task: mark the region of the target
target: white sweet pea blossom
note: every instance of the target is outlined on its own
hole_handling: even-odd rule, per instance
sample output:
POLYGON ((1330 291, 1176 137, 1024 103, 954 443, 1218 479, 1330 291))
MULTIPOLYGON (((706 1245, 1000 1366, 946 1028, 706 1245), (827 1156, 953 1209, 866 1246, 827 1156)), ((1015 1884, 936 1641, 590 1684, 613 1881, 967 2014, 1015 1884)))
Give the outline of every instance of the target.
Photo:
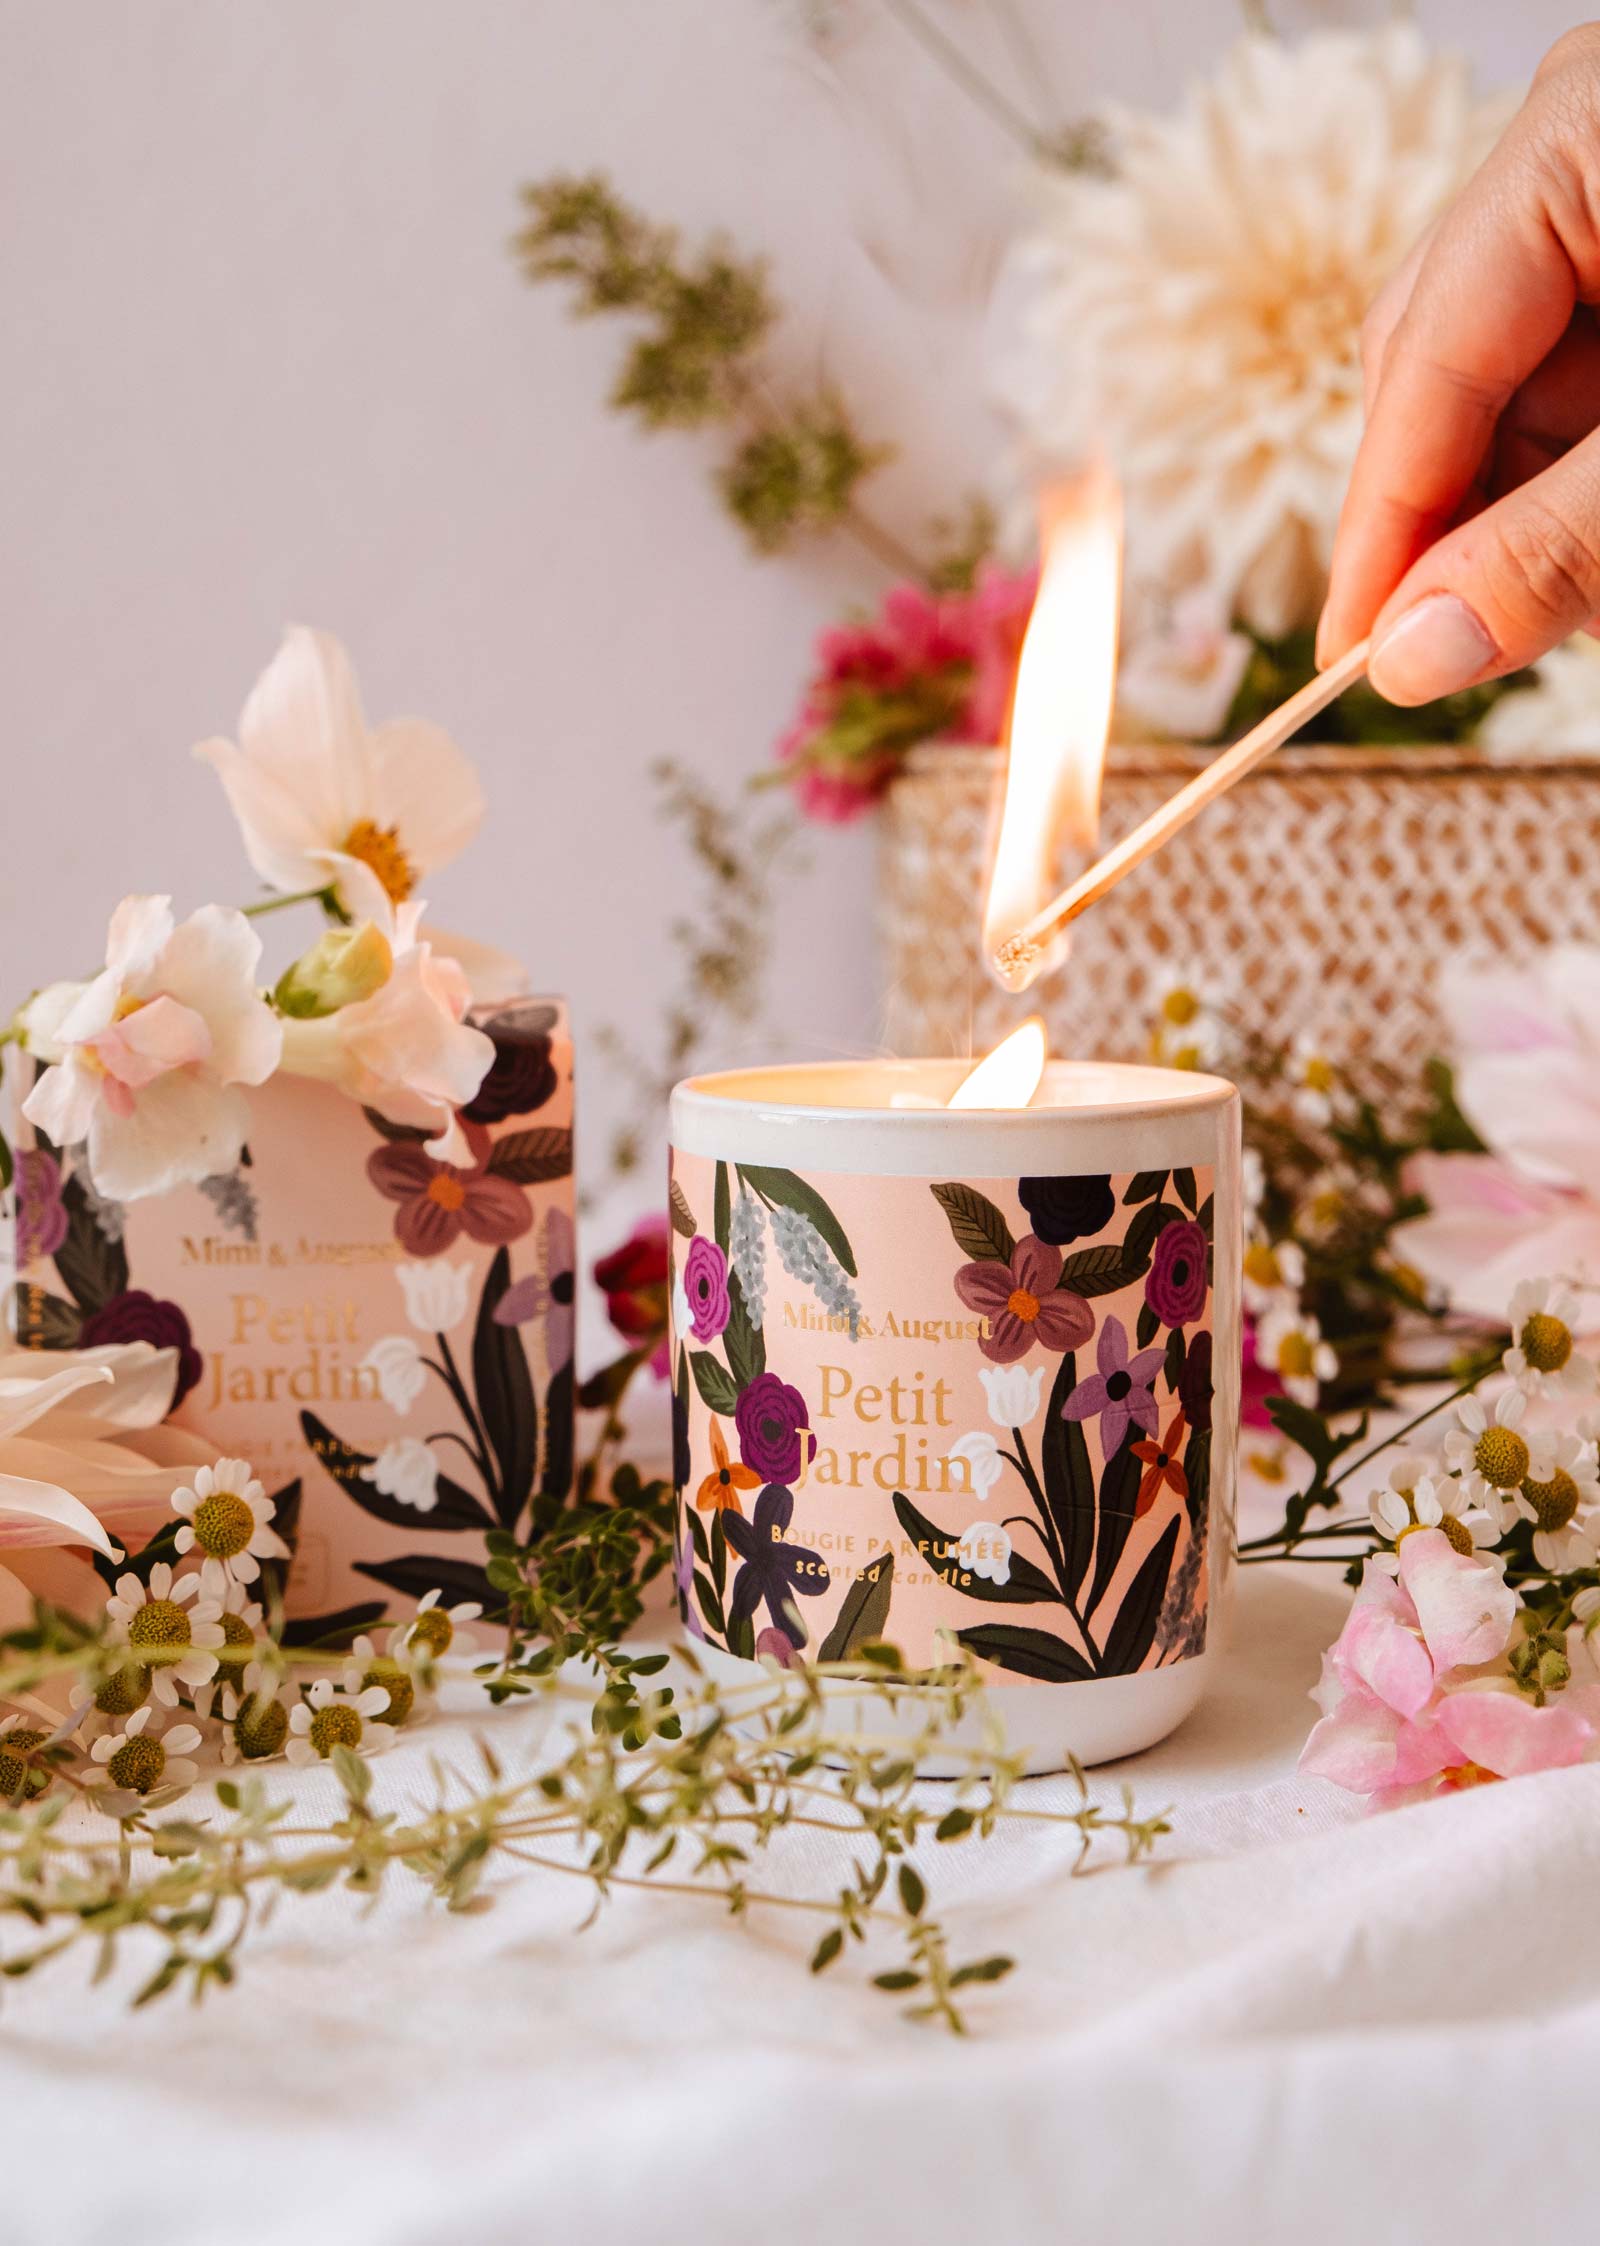
POLYGON ((422 1513, 431 1512, 437 1505, 438 1465, 434 1453, 426 1443, 412 1436, 389 1441, 372 1463, 362 1470, 362 1478, 370 1482, 383 1494, 422 1513))
POLYGON ((405 1299, 407 1314, 414 1327, 427 1334, 447 1333, 460 1324, 468 1309, 472 1270, 466 1262, 455 1266, 441 1258, 397 1265, 396 1274, 405 1299))
MULTIPOLYGON (((1029 1425, 1039 1411, 1044 1377, 1044 1366, 1028 1369, 1021 1364, 979 1368, 979 1377, 984 1387, 991 1419, 997 1425, 1008 1430, 1029 1425)), ((970 1436, 964 1439, 970 1442, 977 1439, 970 1436)))
POLYGON ((1002 1474, 1003 1466, 996 1438, 986 1430, 975 1430, 967 1433, 950 1447, 947 1457, 951 1462, 960 1461, 966 1465, 972 1492, 981 1501, 987 1501, 989 1493, 1002 1474))
POLYGON ((251 864, 267 884, 284 893, 331 889, 350 919, 385 923, 392 909, 407 901, 431 872, 454 858, 475 833, 484 811, 481 790, 469 761, 441 727, 406 718, 368 727, 347 653, 332 635, 296 626, 287 631, 280 651, 258 680, 240 717, 238 744, 217 738, 200 744, 195 753, 217 771, 239 824, 251 864))
POLYGON ((86 1141, 90 1169, 99 1192, 118 1201, 150 1195, 234 1168, 246 1140, 249 1114, 239 1086, 259 1084, 272 1074, 281 1057, 282 1027, 255 985, 262 943, 248 920, 234 909, 206 905, 177 926, 166 896, 129 896, 111 916, 104 970, 87 984, 55 984, 36 996, 18 1017, 24 1045, 49 1063, 24 1102, 23 1113, 61 1147, 86 1141))
POLYGON ((427 1374, 419 1347, 410 1335, 392 1334, 374 1342, 361 1361, 360 1369, 373 1371, 377 1377, 381 1397, 398 1416, 407 1416, 426 1384, 427 1374))
POLYGON ((957 1553, 963 1567, 970 1573, 1002 1585, 1009 1581, 1012 1555, 1012 1544, 1007 1530, 1000 1525, 987 1522, 976 1522, 967 1527, 957 1545, 957 1553))

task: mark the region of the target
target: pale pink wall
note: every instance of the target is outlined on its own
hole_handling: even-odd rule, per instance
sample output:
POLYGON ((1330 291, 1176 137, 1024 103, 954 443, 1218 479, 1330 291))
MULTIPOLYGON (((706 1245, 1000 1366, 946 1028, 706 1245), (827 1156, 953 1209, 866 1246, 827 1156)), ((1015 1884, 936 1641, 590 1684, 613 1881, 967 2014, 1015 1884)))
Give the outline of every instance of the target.
MULTIPOLYGON (((737 788, 783 723, 816 625, 876 582, 842 547, 757 565, 710 503, 695 442, 640 438, 601 409, 617 339, 519 284, 505 252, 518 180, 559 167, 604 167, 654 214, 766 249, 791 305, 797 364, 827 371, 907 453, 881 498, 908 526, 985 471, 996 435, 981 402, 973 298, 1019 182, 1013 154, 911 47, 880 0, 276 0, 99 0, 73 8, 0 0, 0 711, 7 775, 2 935, 6 993, 92 960, 108 906, 126 887, 171 887, 183 902, 245 894, 247 880, 215 782, 185 761, 191 742, 230 725, 287 618, 327 623, 349 641, 374 715, 414 708, 446 722, 484 767, 496 813, 470 860, 437 884, 440 917, 524 952, 541 984, 570 991, 581 1028, 612 1017, 647 1026, 667 970, 651 916, 672 908, 681 873, 652 830, 643 773, 666 750, 737 788), (799 29, 823 12, 841 44, 832 78, 799 29)), ((826 840, 786 914, 771 1042, 804 1052, 874 1038, 869 846, 863 835, 826 840)), ((1225 0, 1125 0, 1117 7, 1018 0, 1043 39, 1063 107, 1096 95, 1165 99, 1238 23, 1225 0)), ((1524 74, 1569 16, 1555 1, 1431 0, 1424 23, 1470 45, 1497 78, 1524 74)), ((1004 68, 993 17, 975 0, 925 0, 1004 68)))

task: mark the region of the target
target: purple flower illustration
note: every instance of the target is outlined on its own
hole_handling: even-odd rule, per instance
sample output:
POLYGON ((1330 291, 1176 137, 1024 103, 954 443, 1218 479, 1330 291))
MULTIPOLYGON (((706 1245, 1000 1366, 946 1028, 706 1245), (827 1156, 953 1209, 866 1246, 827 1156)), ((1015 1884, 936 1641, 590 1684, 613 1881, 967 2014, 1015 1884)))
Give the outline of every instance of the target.
POLYGON ((1080 1380, 1060 1410, 1063 1419, 1080 1422, 1099 1415, 1101 1448, 1108 1459, 1122 1446, 1131 1423, 1150 1435, 1158 1429, 1158 1407, 1151 1387, 1165 1357, 1162 1348, 1149 1348, 1130 1358, 1127 1331, 1120 1320, 1110 1316, 1102 1326, 1097 1345, 1098 1374, 1080 1380))
POLYGON ((735 1418, 743 1461, 768 1483, 792 1483, 798 1476, 804 1463, 815 1456, 816 1438, 809 1430, 809 1408, 800 1392, 769 1371, 755 1377, 736 1401, 735 1418))
POLYGON ((558 1083, 549 1034, 523 1030, 497 1022, 489 1028, 495 1050, 493 1060, 476 1094, 460 1111, 468 1121, 486 1125, 535 1112, 552 1098, 558 1083))
POLYGON ((156 1347, 174 1349, 177 1354, 177 1374, 171 1410, 201 1381, 204 1366, 200 1352, 194 1347, 190 1323, 179 1305, 154 1297, 144 1290, 130 1290, 113 1298, 84 1320, 80 1331, 80 1347, 89 1348, 110 1344, 144 1341, 156 1347))
POLYGON ((730 1306, 727 1262, 721 1250, 706 1235, 698 1234, 690 1241, 685 1261, 684 1278, 685 1293, 692 1313, 691 1330, 697 1340, 708 1343, 721 1335, 729 1322, 730 1306))
POLYGON ((17 1152, 15 1170, 16 1202, 16 1250, 19 1264, 24 1267, 40 1258, 53 1255, 64 1243, 69 1229, 68 1213, 62 1201, 62 1173, 55 1157, 41 1149, 28 1149, 17 1152))
POLYGON ((1207 1432, 1212 1428, 1213 1385, 1213 1335, 1208 1331, 1201 1331, 1190 1340, 1179 1384, 1179 1395, 1188 1424, 1197 1432, 1207 1432))
POLYGON ((1207 1296, 1207 1241, 1202 1226, 1195 1220, 1178 1220, 1167 1225, 1157 1237, 1151 1269, 1146 1280, 1146 1301, 1159 1319, 1168 1326, 1181 1326, 1201 1316, 1207 1296))
POLYGON ((830 1586, 827 1566, 818 1554, 784 1539, 793 1513, 793 1494, 787 1487, 770 1485, 762 1490, 749 1521, 732 1511, 722 1515, 728 1543, 744 1563, 734 1581, 728 1608, 729 1623, 747 1621, 764 1600, 774 1625, 795 1648, 806 1643, 806 1633, 794 1603, 795 1596, 819 1596, 830 1586))
POLYGON ((1057 1247, 1101 1232, 1110 1222, 1115 1211, 1115 1200, 1108 1175, 1022 1178, 1017 1186, 1020 1203, 1027 1212, 1037 1237, 1057 1247))
POLYGON ((798 1665, 797 1650, 786 1631, 769 1627, 759 1633, 755 1642, 755 1651, 758 1657, 771 1658, 786 1670, 798 1665))
POLYGON ((519 1326, 542 1317, 545 1322, 545 1348, 551 1376, 570 1366, 573 1357, 575 1278, 575 1235, 571 1219, 561 1209, 551 1208, 544 1219, 544 1275, 529 1275, 510 1284, 492 1311, 493 1322, 503 1326, 519 1326))

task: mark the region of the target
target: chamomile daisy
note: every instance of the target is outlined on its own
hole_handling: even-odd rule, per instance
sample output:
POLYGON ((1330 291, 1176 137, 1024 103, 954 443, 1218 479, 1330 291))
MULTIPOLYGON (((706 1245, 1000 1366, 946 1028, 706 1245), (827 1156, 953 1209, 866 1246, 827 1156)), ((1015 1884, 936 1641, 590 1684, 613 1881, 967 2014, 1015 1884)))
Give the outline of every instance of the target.
POLYGON ((34 1759, 35 1751, 52 1743, 52 1734, 18 1709, 0 1719, 0 1802, 10 1804, 34 1800, 48 1788, 53 1773, 34 1759))
POLYGON ((1518 1515, 1534 1524, 1533 1553, 1539 1565, 1554 1574, 1594 1565, 1600 1532, 1600 1477, 1593 1446, 1565 1433, 1544 1437, 1530 1462, 1530 1469, 1512 1500, 1518 1515))
POLYGON ((1505 1527, 1512 1517, 1511 1500, 1530 1470, 1529 1445, 1520 1430, 1528 1402, 1522 1390, 1513 1388, 1500 1395, 1491 1417, 1479 1395, 1468 1395, 1457 1405, 1457 1424, 1444 1438, 1445 1461, 1459 1475, 1467 1501, 1482 1505, 1505 1527))
MULTIPOLYGON (((201 1575, 191 1572, 176 1580, 172 1567, 163 1561, 152 1567, 147 1585, 130 1571, 120 1576, 105 1608, 113 1643, 127 1644, 143 1667, 149 1696, 167 1709, 177 1706, 180 1685, 192 1690, 208 1682, 217 1671, 219 1650, 224 1644, 221 1600, 204 1594, 201 1575)), ((124 1669, 100 1689, 95 1702, 104 1714, 116 1714, 142 1705, 138 1673, 124 1669)))
POLYGON ((222 1734, 222 1752, 224 1762, 267 1760, 285 1752, 290 1736, 290 1713, 281 1688, 262 1682, 245 1692, 233 1717, 222 1734))
POLYGON ((380 1652, 369 1635, 361 1634, 354 1639, 342 1679, 345 1693, 353 1695, 372 1688, 382 1688, 388 1696, 387 1706, 376 1712, 375 1721, 397 1728, 408 1720, 415 1708, 418 1694, 418 1683, 413 1667, 390 1652, 380 1652))
POLYGON ((1597 1372, 1594 1360, 1576 1348, 1574 1327, 1580 1311, 1577 1294, 1551 1280, 1532 1280, 1517 1286, 1508 1309, 1513 1342, 1503 1356, 1504 1368, 1529 1395, 1549 1390, 1584 1395, 1596 1388, 1597 1372))
POLYGON ((442 1607, 440 1590, 436 1587, 424 1596, 410 1620, 391 1632, 388 1651, 397 1658, 422 1655, 437 1660, 456 1646, 463 1645, 470 1648, 475 1642, 465 1627, 481 1616, 483 1609, 479 1602, 463 1601, 448 1608, 442 1607))
POLYGON ((1246 1308, 1258 1317, 1287 1304, 1291 1309, 1298 1300, 1305 1278, 1305 1253, 1297 1242, 1285 1240, 1274 1243, 1262 1237, 1251 1241, 1245 1250, 1243 1266, 1243 1291, 1246 1308))
POLYGON ((182 1523, 175 1540, 179 1553, 199 1552, 202 1563, 201 1572, 207 1594, 220 1600, 228 1582, 251 1583, 259 1577, 262 1558, 289 1558, 288 1547, 271 1526, 273 1507, 245 1460, 224 1458, 195 1472, 192 1485, 178 1488, 171 1502, 182 1523))
POLYGON ((189 1721, 166 1727, 164 1718, 148 1703, 129 1716, 121 1731, 108 1732, 95 1741, 90 1752, 95 1769, 88 1775, 91 1784, 115 1787, 139 1795, 192 1784, 198 1776, 198 1767, 187 1758, 202 1742, 201 1730, 189 1721))
POLYGON ((391 1737, 389 1727, 380 1720, 389 1708, 390 1694, 383 1684, 366 1687, 352 1694, 325 1677, 317 1679, 290 1713, 285 1753, 290 1762, 301 1767, 329 1757, 341 1745, 363 1753, 377 1752, 391 1737))
POLYGON ((1322 1337, 1318 1319, 1298 1313, 1280 1298, 1278 1306, 1260 1320, 1256 1333, 1257 1363, 1276 1376, 1285 1395, 1310 1408, 1317 1404, 1322 1385, 1335 1378, 1339 1370, 1336 1352, 1322 1337))
POLYGON ((203 1719, 218 1718, 231 1725, 244 1698, 264 1682, 266 1676, 256 1651, 266 1634, 265 1610, 250 1598, 247 1587, 231 1581, 223 1598, 219 1621, 224 1641, 217 1654, 217 1669, 212 1679, 193 1694, 195 1708, 203 1719))
POLYGON ((1501 1533, 1497 1519, 1481 1506, 1472 1505, 1456 1477, 1432 1473, 1430 1460, 1402 1454, 1393 1461, 1388 1485, 1374 1495, 1369 1509, 1373 1525, 1391 1548, 1375 1562, 1390 1572, 1398 1563, 1393 1556, 1405 1538, 1419 1529, 1439 1529, 1455 1551, 1466 1557, 1495 1546, 1501 1533))

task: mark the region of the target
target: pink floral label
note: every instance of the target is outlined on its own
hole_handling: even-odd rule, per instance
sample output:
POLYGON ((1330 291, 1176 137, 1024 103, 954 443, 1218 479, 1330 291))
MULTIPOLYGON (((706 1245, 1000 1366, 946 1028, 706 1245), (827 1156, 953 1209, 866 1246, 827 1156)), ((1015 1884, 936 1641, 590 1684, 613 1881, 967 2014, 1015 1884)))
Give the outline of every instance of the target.
POLYGON ((674 1153, 672 1167, 674 1471, 678 1489, 677 1588, 686 1627, 737 1656, 848 1661, 865 1641, 889 1641, 913 1668, 934 1666, 956 1640, 1015 1682, 1081 1683, 1182 1661, 1205 1648, 1213 1399, 1213 1177, 1209 1169, 972 1181, 805 1174, 674 1153))

